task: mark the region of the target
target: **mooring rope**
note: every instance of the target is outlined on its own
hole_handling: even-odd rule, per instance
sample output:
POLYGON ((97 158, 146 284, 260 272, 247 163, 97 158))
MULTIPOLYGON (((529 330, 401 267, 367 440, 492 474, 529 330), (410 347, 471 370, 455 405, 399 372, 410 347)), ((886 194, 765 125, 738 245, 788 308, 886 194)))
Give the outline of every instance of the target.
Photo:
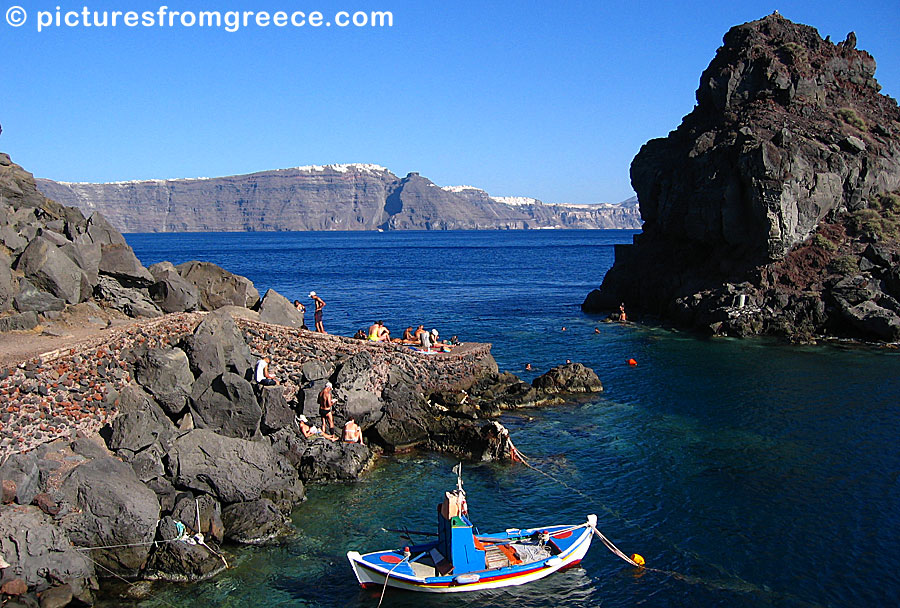
POLYGON ((404 555, 403 559, 402 559, 390 569, 386 576, 382 592, 378 603, 376 608, 380 608, 383 601, 388 583, 388 579, 391 573, 398 567, 409 559, 409 555, 404 555))
MULTIPOLYGON (((730 572, 723 567, 703 559, 695 553, 685 551, 654 533, 653 534, 686 555, 690 555, 696 559, 714 568, 732 581, 711 581, 693 576, 688 576, 674 571, 658 569, 638 563, 618 549, 612 542, 594 526, 593 531, 610 551, 628 563, 642 570, 662 574, 690 584, 702 585, 712 589, 746 593, 759 593, 787 598, 811 606, 816 605, 808 601, 790 594, 780 592, 776 593, 764 589, 730 572)), ((615 511, 598 502, 595 498, 570 485, 564 481, 540 469, 528 462, 529 458, 513 445, 511 437, 507 437, 513 460, 518 460, 526 467, 542 475, 596 505, 611 515, 642 530, 641 526, 624 518, 615 511)))

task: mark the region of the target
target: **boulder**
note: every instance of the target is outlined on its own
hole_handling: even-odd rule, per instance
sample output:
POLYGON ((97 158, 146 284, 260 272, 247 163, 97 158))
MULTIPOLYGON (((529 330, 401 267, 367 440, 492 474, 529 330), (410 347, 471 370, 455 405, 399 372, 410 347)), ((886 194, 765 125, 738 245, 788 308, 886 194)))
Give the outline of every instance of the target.
POLYGON ((165 312, 170 313, 196 310, 199 304, 199 292, 195 286, 184 279, 170 262, 162 262, 152 265, 148 269, 155 281, 149 288, 149 293, 154 302, 165 312))
POLYGON ((226 564, 223 559, 206 546, 184 541, 175 541, 179 536, 179 530, 172 517, 167 516, 160 520, 158 531, 158 539, 163 542, 157 545, 150 557, 142 577, 149 580, 160 580, 174 582, 190 582, 204 580, 214 576, 226 568, 226 564))
POLYGON ((326 384, 327 379, 320 379, 305 385, 298 389, 297 396, 298 406, 297 408, 299 412, 311 418, 317 417, 319 413, 318 396, 326 384))
POLYGON ((259 319, 261 322, 292 327, 299 328, 304 325, 304 317, 287 298, 278 293, 274 289, 269 289, 265 294, 259 306, 259 319))
POLYGON ((0 509, 0 553, 10 565, 5 574, 14 573, 30 587, 44 586, 52 583, 74 581, 79 588, 94 578, 94 570, 91 562, 84 554, 74 548, 64 532, 52 519, 36 507, 3 505, 0 509))
POLYGON ((16 280, 13 276, 11 270, 11 260, 4 252, 0 251, 0 312, 8 310, 13 306, 13 299, 19 289, 16 280))
POLYGON ((15 255, 16 255, 22 252, 28 244, 28 241, 19 234, 17 230, 7 225, 0 225, 0 243, 6 247, 15 255))
POLYGON ((900 316, 894 311, 883 307, 873 301, 864 301, 853 306, 840 307, 844 317, 849 323, 863 334, 874 336, 882 340, 893 342, 900 340, 900 316))
POLYGON ((259 387, 260 396, 259 399, 259 405, 262 411, 262 417, 260 423, 261 430, 266 434, 272 433, 289 426, 293 423, 295 414, 288 404, 283 395, 284 386, 277 386, 265 387, 259 387))
POLYGON ((207 316, 198 326, 192 335, 184 339, 182 346, 188 357, 191 369, 196 376, 212 372, 219 374, 226 371, 231 371, 243 377, 252 369, 255 361, 239 329, 229 314, 215 313, 207 316))
POLYGON ((190 399, 192 408, 195 414, 195 424, 204 428, 208 428, 228 437, 245 438, 254 437, 259 431, 262 412, 259 406, 251 384, 236 374, 229 372, 216 375, 213 371, 202 375, 195 381, 190 399), (197 416, 203 424, 198 424, 197 416))
POLYGON ((126 241, 122 234, 108 222, 108 220, 99 212, 95 212, 87 219, 86 226, 86 232, 91 242, 101 245, 117 244, 122 245, 127 245, 126 241))
POLYGON ((155 348, 144 351, 136 360, 134 366, 134 376, 136 381, 152 395, 169 416, 175 417, 184 411, 188 398, 191 394, 194 377, 191 371, 189 360, 185 352, 178 348, 155 348))
POLYGON ((254 308, 260 300, 258 292, 251 281, 245 277, 233 274, 211 263, 195 261, 191 261, 175 266, 179 273, 184 279, 191 283, 199 290, 200 300, 202 310, 213 311, 223 306, 234 305, 249 308, 254 308))
POLYGON ((187 495, 178 500, 172 512, 172 517, 185 525, 190 536, 199 532, 207 538, 220 542, 225 538, 225 531, 222 518, 222 510, 218 500, 207 494, 202 494, 197 497, 187 495), (196 525, 199 513, 199 529, 196 525))
POLYGON ((16 314, 0 318, 0 332, 19 331, 29 330, 35 328, 38 324, 38 320, 37 313, 32 311, 16 314))
POLYGON ((40 490, 40 473, 36 456, 33 452, 18 452, 10 455, 0 468, 0 479, 13 490, 14 501, 21 505, 27 505, 31 504, 35 496, 40 490))
POLYGON ((350 390, 336 389, 335 398, 338 405, 336 409, 344 420, 353 418, 360 426, 364 430, 375 424, 381 417, 381 411, 384 404, 375 393, 365 390, 350 390))
POLYGON ((61 311, 65 309, 66 304, 65 300, 45 291, 39 290, 35 287, 26 279, 23 278, 19 280, 18 292, 13 299, 16 310, 23 312, 32 311, 40 313, 51 311, 61 311))
POLYGON ((346 390, 364 390, 371 384, 372 372, 374 361, 370 352, 365 350, 353 355, 343 362, 338 371, 335 377, 335 387, 346 390))
POLYGON ((428 439, 429 430, 434 424, 434 418, 428 410, 423 398, 405 384, 401 384, 385 388, 382 394, 384 402, 383 415, 369 431, 373 433, 373 439, 390 451, 405 450, 420 444, 428 439))
POLYGON ((579 363, 570 363, 555 367, 532 381, 532 385, 537 389, 549 394, 566 393, 591 393, 603 391, 603 386, 595 372, 591 369, 579 363))
POLYGON ((370 464, 375 457, 366 445, 356 443, 352 444, 320 438, 312 438, 306 442, 306 446, 297 465, 299 476, 306 482, 345 481, 358 479, 360 475, 370 464))
POLYGON ((84 272, 67 256, 54 245, 42 237, 37 237, 29 243, 16 263, 16 269, 20 271, 37 287, 42 290, 47 291, 71 304, 75 304, 91 296, 91 285, 84 272))
POLYGON ((268 444, 221 436, 208 430, 198 429, 187 433, 176 440, 167 456, 170 471, 176 485, 200 492, 208 493, 226 504, 269 498, 284 512, 303 500, 304 490, 295 469, 268 444))
POLYGON ((331 377, 334 371, 333 366, 325 363, 317 359, 310 359, 303 363, 301 368, 302 380, 306 383, 321 380, 326 380, 331 377))
POLYGON ((116 278, 125 287, 148 287, 156 281, 150 273, 140 262, 135 255, 131 247, 126 244, 113 243, 101 246, 101 256, 99 266, 99 272, 116 278))
POLYGON ((119 413, 110 424, 110 432, 106 442, 108 447, 113 450, 129 450, 133 455, 157 443, 163 447, 168 447, 170 441, 176 432, 173 424, 152 397, 135 384, 129 384, 121 390, 119 398, 119 413))
POLYGON ((104 300, 108 306, 120 311, 133 318, 153 318, 162 316, 162 312, 149 298, 142 290, 123 286, 114 278, 110 276, 100 275, 94 294, 100 299, 104 300))
POLYGON ((101 245, 93 243, 76 243, 68 242, 61 246, 60 251, 66 255, 76 263, 86 275, 91 285, 96 285, 98 281, 101 256, 101 245))
POLYGON ((226 532, 226 538, 231 541, 243 544, 260 544, 284 533, 288 529, 289 521, 269 499, 261 499, 260 500, 236 503, 228 506, 223 510, 222 516, 226 532))
POLYGON ((61 524, 74 544, 81 547, 132 544, 136 546, 92 550, 92 558, 99 564, 120 575, 135 576, 146 562, 150 549, 149 542, 153 540, 160 512, 159 502, 154 492, 141 483, 130 466, 112 457, 91 460, 74 468, 64 480, 60 489, 61 494, 73 508, 72 512, 61 518, 61 524))

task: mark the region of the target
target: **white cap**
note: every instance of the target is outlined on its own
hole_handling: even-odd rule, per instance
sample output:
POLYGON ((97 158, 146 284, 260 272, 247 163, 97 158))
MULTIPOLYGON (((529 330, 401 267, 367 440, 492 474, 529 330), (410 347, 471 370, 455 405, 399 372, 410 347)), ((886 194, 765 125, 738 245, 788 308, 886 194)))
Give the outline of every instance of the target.
POLYGON ((308 418, 304 415, 302 414, 298 416, 297 415, 298 420, 305 423, 308 422, 308 418))
POLYGON ((328 388, 332 388, 333 386, 331 382, 329 381, 327 381, 325 386, 328 388))
POLYGON ((315 291, 311 291, 310 293, 309 291, 309 297, 313 297, 316 296, 316 292, 315 291))
POLYGON ((431 334, 435 335, 436 337, 438 334, 438 330, 434 328, 431 330, 431 334))

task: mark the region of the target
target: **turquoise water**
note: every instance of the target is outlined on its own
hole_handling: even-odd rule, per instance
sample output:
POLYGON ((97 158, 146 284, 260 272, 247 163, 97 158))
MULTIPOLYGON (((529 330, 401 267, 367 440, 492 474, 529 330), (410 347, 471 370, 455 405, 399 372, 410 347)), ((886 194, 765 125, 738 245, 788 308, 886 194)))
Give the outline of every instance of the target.
MULTIPOLYGON (((657 571, 638 573, 596 543, 580 567, 529 585, 462 596, 430 596, 387 590, 385 606, 817 606, 896 605, 900 594, 900 455, 896 443, 900 432, 900 358, 891 351, 785 346, 761 341, 707 340, 661 329, 610 324, 580 312, 579 304, 612 262, 612 244, 631 241, 631 231, 536 231, 532 232, 380 233, 299 233, 126 235, 142 262, 208 260, 251 278, 262 293, 269 286, 292 299, 314 289, 326 300, 325 323, 327 330, 347 334, 379 317, 393 330, 421 322, 466 340, 490 341, 500 366, 528 378, 568 359, 594 367, 607 389, 600 398, 581 404, 519 413, 504 419, 520 449, 541 469, 582 494, 519 465, 470 464, 465 473, 471 515, 482 530, 583 521, 588 513, 598 513, 600 529, 626 553, 640 552, 657 571), (527 361, 536 368, 531 376, 523 370, 527 361)), ((309 488, 309 500, 293 513, 298 536, 277 546, 234 550, 234 568, 210 583, 157 588, 140 606, 376 606, 379 594, 359 589, 343 554, 395 546, 405 542, 380 528, 433 529, 432 513, 442 491, 452 484, 451 461, 438 455, 422 453, 384 459, 360 483, 309 488)))

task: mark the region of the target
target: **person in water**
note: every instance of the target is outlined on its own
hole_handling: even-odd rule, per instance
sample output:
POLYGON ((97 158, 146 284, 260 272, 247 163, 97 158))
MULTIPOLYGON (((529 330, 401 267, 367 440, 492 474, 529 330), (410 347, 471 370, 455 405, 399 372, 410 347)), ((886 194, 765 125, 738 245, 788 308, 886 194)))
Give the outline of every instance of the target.
POLYGON ((335 427, 333 417, 333 409, 334 405, 333 390, 333 386, 331 382, 326 382, 325 386, 320 392, 318 396, 319 415, 322 419, 323 432, 324 432, 326 420, 333 434, 335 427))
POLYGON ((618 321, 621 322, 627 322, 627 317, 626 315, 624 303, 619 304, 619 310, 618 321))
POLYGON ((321 333, 325 333, 323 322, 323 309, 326 304, 317 294, 315 291, 311 291, 308 296, 315 301, 315 309, 314 316, 316 331, 321 333))

